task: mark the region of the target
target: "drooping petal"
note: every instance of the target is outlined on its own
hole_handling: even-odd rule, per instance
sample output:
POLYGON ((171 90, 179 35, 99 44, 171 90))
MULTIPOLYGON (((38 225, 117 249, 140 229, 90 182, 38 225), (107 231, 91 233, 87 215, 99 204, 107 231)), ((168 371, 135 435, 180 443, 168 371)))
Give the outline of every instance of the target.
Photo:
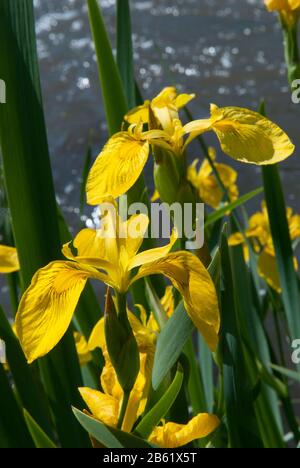
POLYGON ((295 148, 286 134, 281 128, 260 114, 246 109, 234 107, 219 108, 212 104, 211 111, 211 118, 214 123, 212 127, 220 142, 223 152, 237 160, 243 162, 261 165, 273 164, 282 161, 291 156, 295 148))
POLYGON ((97 348, 103 349, 105 346, 105 339, 104 322, 104 318, 102 317, 93 328, 92 332, 88 341, 88 348, 91 352, 97 348))
POLYGON ((138 254, 134 257, 130 263, 129 269, 131 270, 139 266, 144 265, 148 263, 153 262, 167 255, 171 250, 178 239, 178 235, 176 230, 174 230, 170 238, 170 242, 165 246, 147 250, 138 254))
POLYGON ((164 448, 175 448, 186 445, 195 440, 206 437, 219 427, 220 421, 216 416, 207 414, 198 414, 185 425, 169 422, 161 426, 156 427, 152 433, 149 439, 150 442, 164 448))
POLYGON ((141 173, 147 161, 149 153, 149 142, 136 139, 127 132, 122 132, 113 136, 108 142, 96 160, 89 174, 87 184, 87 200, 89 204, 94 205, 100 204, 104 200, 109 197, 116 198, 125 193, 134 185, 141 173))
POLYGON ((96 270, 70 262, 56 261, 41 269, 35 274, 29 287, 24 294, 20 303, 16 319, 16 330, 25 355, 29 363, 45 355, 55 347, 61 339, 69 327, 74 312, 81 294, 88 278, 96 278, 100 279, 101 275, 96 270))
POLYGON ((189 252, 179 251, 181 252, 171 253, 161 259, 145 265, 141 267, 133 282, 140 278, 154 274, 162 274, 171 280, 175 288, 177 288, 183 297, 185 308, 191 319, 195 325, 202 334, 211 350, 215 351, 218 341, 218 336, 220 325, 220 316, 217 296, 214 284, 208 272, 202 263, 196 256, 189 252))
POLYGON ((119 401, 113 397, 96 390, 85 387, 81 387, 79 391, 83 399, 90 411, 93 416, 100 421, 112 427, 117 427, 119 408, 119 401))
POLYGON ((17 251, 16 248, 8 246, 2 245, 0 245, 0 273, 6 273, 6 274, 15 272, 19 270, 20 268, 17 251))

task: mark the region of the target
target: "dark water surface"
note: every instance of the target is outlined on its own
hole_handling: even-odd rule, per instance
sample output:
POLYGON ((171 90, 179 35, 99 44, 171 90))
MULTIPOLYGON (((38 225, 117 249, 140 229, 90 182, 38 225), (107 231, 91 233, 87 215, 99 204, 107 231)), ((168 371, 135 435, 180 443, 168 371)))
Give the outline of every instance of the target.
MULTIPOLYGON (((266 98, 268 115, 286 130, 296 143, 300 143, 299 128, 300 106, 292 104, 286 81, 280 29, 276 17, 265 10, 262 0, 144 0, 131 0, 136 74, 145 98, 153 97, 163 86, 174 84, 183 90, 197 93, 197 100, 192 105, 194 116, 208 116, 209 104, 246 106, 256 109, 261 98, 266 98)), ((82 0, 36 0, 36 26, 45 109, 54 177, 58 196, 74 228, 77 224, 76 213, 78 204, 79 182, 89 131, 93 132, 93 150, 95 157, 105 141, 107 133, 95 61, 95 55, 88 24, 86 2, 82 0)), ((290 204, 298 208, 300 159, 297 154, 281 167, 290 204)), ((241 192, 260 186, 260 171, 254 167, 238 164, 241 192)), ((115 0, 100 0, 105 20, 114 43, 115 23, 115 0)), ((149 178, 151 184, 151 169, 148 168, 149 178)))

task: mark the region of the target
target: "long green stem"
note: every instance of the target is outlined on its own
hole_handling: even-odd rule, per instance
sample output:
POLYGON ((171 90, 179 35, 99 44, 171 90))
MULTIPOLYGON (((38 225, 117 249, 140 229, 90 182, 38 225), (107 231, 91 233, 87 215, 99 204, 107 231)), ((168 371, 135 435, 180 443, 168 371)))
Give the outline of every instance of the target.
POLYGON ((17 273, 12 273, 7 275, 7 283, 9 290, 10 302, 12 309, 13 315, 15 315, 17 311, 18 307, 19 300, 18 293, 18 284, 17 273))
MULTIPOLYGON (((127 305, 126 294, 118 293, 117 294, 117 305, 119 320, 121 320, 122 321, 124 326, 130 326, 128 319, 127 312, 127 305)), ((118 426, 117 424, 118 429, 121 429, 123 424, 130 396, 130 390, 128 391, 123 390, 124 393, 122 402, 118 421, 118 426)))
POLYGON ((127 315, 127 303, 126 294, 121 293, 117 293, 117 308, 119 317, 121 317, 126 321, 128 320, 127 315))
POLYGON ((118 421, 118 426, 117 424, 118 429, 121 429, 124 421, 127 409, 130 396, 130 392, 124 392, 121 408, 118 421))
POLYGON ((298 24, 296 23, 293 27, 289 27, 282 21, 281 21, 283 33, 284 43, 285 59, 287 67, 288 73, 288 80, 291 87, 294 81, 295 80, 300 78, 300 62, 298 40, 298 24))

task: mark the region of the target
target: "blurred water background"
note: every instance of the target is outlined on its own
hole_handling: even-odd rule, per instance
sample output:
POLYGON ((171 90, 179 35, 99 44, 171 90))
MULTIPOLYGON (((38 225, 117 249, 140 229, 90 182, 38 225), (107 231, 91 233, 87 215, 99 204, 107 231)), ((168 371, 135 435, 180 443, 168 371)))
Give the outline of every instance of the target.
MULTIPOLYGON (((190 107, 195 117, 208 117, 209 104, 244 106, 257 109, 261 98, 265 98, 268 115, 285 129, 299 147, 299 118, 300 106, 293 104, 286 82, 286 74, 283 56, 281 33, 277 18, 266 11, 261 0, 131 0, 136 77, 145 98, 151 98, 166 85, 176 85, 179 90, 197 93, 197 98, 190 107)), ((80 220, 78 207, 79 203, 80 181, 87 145, 90 137, 94 158, 99 153, 107 137, 107 131, 96 66, 96 60, 89 27, 86 2, 82 0, 35 0, 36 28, 44 104, 53 172, 57 196, 66 217, 74 233, 78 230, 81 222, 90 218, 91 209, 87 208, 84 219, 80 220)), ((296 152, 281 168, 289 204, 299 210, 300 187, 298 182, 300 171, 300 159, 296 152)), ((232 163, 239 171, 240 193, 259 187, 261 183, 260 170, 253 166, 232 163)), ((115 0, 100 0, 103 13, 113 44, 115 43, 115 0)), ((151 162, 147 170, 148 182, 152 190, 151 162)), ((195 145, 192 149, 192 157, 200 157, 195 145)), ((208 138, 210 144, 217 144, 213 135, 208 138)), ((252 203, 251 211, 258 206, 258 202, 252 203)))
MULTIPOLYGON (((136 77, 145 98, 150 98, 167 85, 175 85, 181 90, 197 93, 197 99, 190 106, 195 117, 208 117, 209 103, 244 106, 257 109, 260 99, 265 97, 269 116, 286 130, 296 143, 299 138, 299 117, 300 107, 292 103, 286 80, 282 48, 281 33, 276 17, 267 12, 261 0, 131 0, 136 77)), ((36 27, 43 93, 51 156, 57 195, 70 224, 76 229, 78 224, 78 207, 80 178, 90 131, 94 158, 99 153, 107 137, 107 131, 98 80, 94 50, 88 23, 86 2, 82 0, 36 0, 36 27)), ((290 204, 296 208, 300 192, 298 180, 300 172, 300 159, 296 155, 281 167, 290 204)), ((241 193, 260 186, 260 171, 253 166, 237 164, 241 193)), ((115 0, 100 0, 104 16, 113 44, 115 43, 115 0)), ((147 173, 150 186, 152 182, 150 166, 147 173)), ((195 145, 192 156, 200 156, 195 145)), ((211 144, 216 143, 215 136, 210 137, 211 144)))

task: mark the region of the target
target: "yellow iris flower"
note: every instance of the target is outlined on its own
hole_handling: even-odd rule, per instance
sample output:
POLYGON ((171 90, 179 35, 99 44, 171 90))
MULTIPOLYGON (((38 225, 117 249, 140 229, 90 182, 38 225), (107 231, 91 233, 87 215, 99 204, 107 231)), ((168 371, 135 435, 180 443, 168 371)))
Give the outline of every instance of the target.
MULTIPOLYGON (((147 371, 147 376, 151 375, 154 358, 156 342, 160 329, 152 311, 149 316, 143 306, 137 304, 136 307, 140 313, 140 319, 129 310, 127 310, 128 318, 140 352, 142 354, 146 354, 146 359, 145 368, 147 371)), ((106 349, 104 325, 104 318, 102 317, 95 326, 92 331, 87 344, 88 351, 92 351, 99 347, 102 351, 106 349)), ((165 292, 165 293, 160 302, 168 317, 171 317, 175 308, 172 286, 167 286, 165 292)))
MULTIPOLYGON (((116 427, 117 425, 122 404, 123 396, 123 391, 117 379, 117 376, 109 358, 106 348, 102 348, 105 361, 105 366, 101 375, 101 385, 104 392, 85 387, 80 388, 79 390, 83 399, 87 405, 91 413, 95 418, 112 427, 116 427)), ((140 354, 140 370, 133 389, 131 391, 124 419, 122 425, 122 430, 126 432, 130 432, 137 418, 144 412, 146 401, 146 387, 147 381, 145 373, 146 354, 140 354)))
MULTIPOLYGON (((262 205, 262 211, 254 214, 249 221, 249 226, 245 233, 246 237, 253 240, 253 246, 258 255, 258 271, 260 276, 265 279, 268 284, 279 293, 282 291, 280 283, 280 279, 276 260, 276 256, 271 233, 267 209, 264 202, 262 205)), ((300 216, 293 213, 291 208, 287 208, 287 215, 291 239, 293 241, 300 237, 300 216)), ((241 233, 234 233, 229 239, 229 245, 233 246, 243 244, 244 248, 244 253, 247 261, 249 258, 249 252, 243 236, 241 233)), ((296 257, 295 260, 295 269, 298 268, 296 257)))
MULTIPOLYGON (((103 392, 85 387, 79 389, 81 395, 93 417, 112 427, 117 427, 123 398, 123 392, 117 380, 116 374, 111 364, 106 347, 104 331, 104 322, 102 318, 92 332, 89 342, 90 349, 100 346, 105 358, 105 365, 101 377, 101 384, 103 392)), ((123 431, 130 432, 139 416, 144 412, 150 386, 150 381, 157 334, 152 328, 153 323, 157 327, 151 317, 147 320, 146 316, 141 309, 141 321, 130 312, 127 313, 137 341, 139 350, 141 367, 134 387, 130 394, 129 400, 122 426, 123 431)), ((199 414, 185 425, 181 425, 169 422, 155 428, 149 438, 150 442, 165 448, 173 448, 185 445, 194 440, 207 436, 219 426, 220 422, 216 416, 207 414, 199 414)), ((170 288, 168 288, 163 302, 169 307, 172 303, 170 292, 170 288)))
POLYGON ((173 119, 170 124, 170 110, 168 106, 160 109, 162 115, 168 114, 168 118, 160 117, 162 130, 143 131, 143 120, 147 121, 144 114, 147 110, 143 107, 140 123, 136 123, 138 112, 133 113, 130 119, 134 122, 127 131, 122 131, 114 135, 107 143, 95 162, 89 174, 87 184, 87 200, 90 205, 97 205, 110 196, 116 198, 127 192, 134 184, 142 172, 150 152, 150 145, 158 146, 178 156, 184 154, 187 145, 197 136, 205 132, 214 131, 220 142, 223 152, 238 161, 260 165, 277 163, 289 157, 294 151, 294 146, 286 134, 274 123, 257 113, 246 109, 234 107, 219 108, 215 105, 211 105, 211 118, 191 122, 183 126, 178 118, 173 119))
POLYGON ((278 11, 281 16, 283 20, 288 26, 293 27, 299 19, 300 15, 300 0, 264 0, 266 6, 269 11, 278 11))
POLYGON ((152 111, 158 123, 159 123, 163 130, 172 135, 174 130, 173 122, 179 119, 179 110, 187 105, 195 96, 195 94, 182 94, 178 95, 175 87, 166 87, 151 101, 146 101, 144 104, 133 109, 124 117, 126 121, 131 124, 137 124, 140 122, 150 125, 150 107, 152 111))
MULTIPOLYGON (((143 363, 143 371, 147 379, 147 386, 150 382, 150 378, 153 366, 156 342, 159 330, 158 326, 152 314, 150 316, 148 320, 146 312, 141 306, 136 306, 141 309, 141 319, 139 320, 131 311, 127 311, 129 321, 133 331, 136 340, 140 355, 140 359, 143 363)), ((99 347, 105 355, 105 352, 107 355, 107 359, 109 359, 106 350, 105 332, 104 329, 105 325, 104 322, 104 318, 101 318, 93 329, 88 342, 88 347, 89 351, 92 351, 99 347)))
MULTIPOLYGON (((216 210, 222 201, 224 196, 223 192, 214 174, 211 166, 206 158, 197 171, 198 161, 197 159, 189 166, 187 174, 188 179, 197 190, 202 201, 216 210)), ((239 195, 239 191, 236 183, 237 179, 237 172, 229 166, 225 164, 215 163, 215 165, 224 186, 227 190, 231 202, 237 200, 239 195)), ((212 160, 216 160, 216 153, 214 148, 209 148, 210 156, 212 160)))
POLYGON ((0 245, 0 273, 2 273, 6 274, 15 272, 19 270, 20 269, 17 251, 16 248, 3 245, 0 245))
MULTIPOLYGON (((204 413, 200 413, 186 424, 178 424, 170 422, 156 427, 151 434, 148 440, 152 443, 163 448, 174 448, 186 445, 194 440, 206 437, 218 428, 220 422, 217 416, 204 413)), ((93 417, 105 424, 112 427, 117 427, 119 412, 122 404, 123 392, 115 379, 114 370, 110 366, 110 370, 105 371, 105 379, 101 377, 101 381, 104 392, 85 387, 79 389, 81 395, 93 417)), ((146 399, 143 399, 143 391, 146 381, 141 370, 134 388, 131 393, 124 420, 122 426, 122 430, 126 432, 130 432, 137 418, 144 412, 146 399)), ((144 363, 141 359, 141 365, 144 363)))
POLYGON ((286 134, 275 124, 258 113, 247 109, 235 107, 230 107, 220 108, 213 104, 211 106, 211 117, 207 119, 193 121, 184 126, 185 133, 190 135, 188 141, 189 142, 197 136, 208 131, 213 131, 218 138, 223 152, 238 161, 260 165, 265 165, 277 163, 284 160, 293 153, 295 148, 286 134))
POLYGON ((63 253, 69 261, 55 261, 40 270, 35 274, 29 287, 21 299, 16 319, 17 333, 26 356, 29 363, 51 351, 58 343, 68 328, 80 297, 88 279, 95 279, 105 283, 119 293, 126 293, 135 281, 153 274, 164 274, 179 291, 183 298, 186 310, 196 326, 201 332, 212 350, 217 347, 220 319, 216 291, 210 275, 199 259, 191 253, 182 251, 169 253, 177 239, 176 233, 172 234, 169 244, 165 246, 138 253, 149 223, 148 217, 142 214, 133 216, 124 223, 109 209, 104 216, 100 230, 84 229, 78 234, 73 243, 66 244, 63 248, 63 253), (132 273, 137 270, 135 277, 132 273))
POLYGON ((160 426, 157 426, 149 437, 149 441, 158 446, 164 448, 175 448, 184 446, 195 440, 206 437, 217 429, 220 424, 219 419, 214 415, 204 413, 200 413, 194 417, 186 424, 179 424, 171 422, 164 423, 160 426))

